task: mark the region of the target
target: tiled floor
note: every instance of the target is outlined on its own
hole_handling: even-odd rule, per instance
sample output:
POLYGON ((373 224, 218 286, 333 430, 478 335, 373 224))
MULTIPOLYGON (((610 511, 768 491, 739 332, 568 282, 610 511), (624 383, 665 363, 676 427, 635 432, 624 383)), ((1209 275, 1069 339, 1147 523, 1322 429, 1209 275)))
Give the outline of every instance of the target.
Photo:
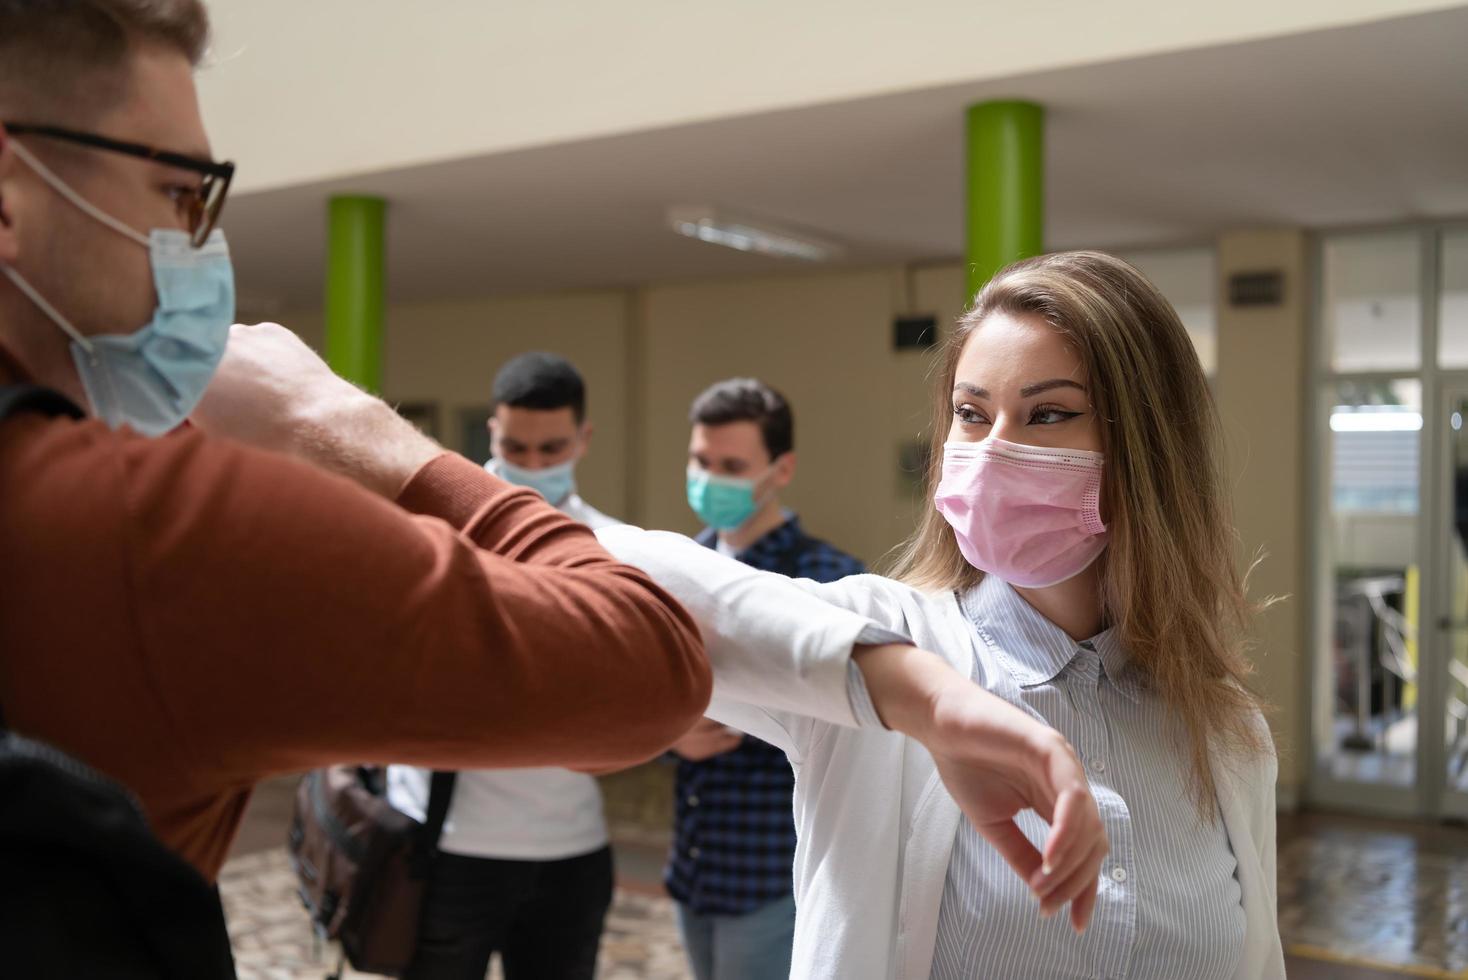
MULTIPOLYGON (((1453 827, 1310 815, 1281 818, 1279 828, 1280 920, 1291 980, 1377 980, 1395 977, 1468 978, 1468 829, 1453 827)), ((232 858, 221 879, 241 980, 320 980, 333 964, 325 950, 318 959, 282 848, 278 846, 289 811, 289 783, 265 786, 254 801, 232 858)), ((656 843, 644 838, 618 846, 619 890, 602 945, 600 980, 688 980, 670 904, 656 884, 661 854, 656 843)))
POLYGON ((1309 814, 1279 819, 1279 898, 1281 934, 1287 948, 1330 968, 1324 972, 1312 972, 1307 964, 1290 976, 1349 977, 1345 964, 1373 963, 1399 972, 1362 975, 1468 977, 1468 830, 1459 827, 1309 814))
MULTIPOLYGON (((295 883, 283 849, 275 848, 233 859, 220 879, 240 980, 321 980, 335 965, 335 953, 329 949, 317 949, 295 890, 295 883)), ((598 976, 602 980, 689 980, 670 904, 666 898, 640 890, 620 888, 603 937, 598 976)), ((367 976, 347 969, 346 978, 367 976)))

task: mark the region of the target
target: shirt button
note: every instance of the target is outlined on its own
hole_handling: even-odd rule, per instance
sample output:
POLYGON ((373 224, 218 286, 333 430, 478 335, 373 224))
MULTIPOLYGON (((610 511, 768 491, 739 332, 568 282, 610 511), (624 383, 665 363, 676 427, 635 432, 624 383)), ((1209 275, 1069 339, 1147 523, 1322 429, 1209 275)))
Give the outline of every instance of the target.
POLYGON ((695 846, 690 848, 689 852, 689 856, 694 859, 700 858, 701 852, 699 847, 695 846))
POLYGON ((1106 764, 1104 760, 1099 759, 1094 761, 1093 766, 1098 773, 1104 773, 1106 770, 1106 764))
POLYGON ((695 807, 699 806, 699 797, 696 795, 690 795, 685 802, 691 807, 695 807))
POLYGON ((1115 867, 1111 873, 1113 880, 1119 883, 1125 882, 1128 876, 1126 870, 1121 867, 1115 867))

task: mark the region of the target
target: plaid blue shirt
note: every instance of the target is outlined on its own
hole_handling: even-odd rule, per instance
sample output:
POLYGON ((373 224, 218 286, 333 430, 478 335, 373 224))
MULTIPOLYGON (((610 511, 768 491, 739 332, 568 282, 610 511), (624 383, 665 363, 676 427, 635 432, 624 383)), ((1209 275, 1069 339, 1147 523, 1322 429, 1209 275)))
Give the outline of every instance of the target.
MULTIPOLYGON (((679 759, 676 778, 676 810, 673 847, 664 881, 671 896, 698 914, 745 914, 792 893, 792 871, 796 840, 793 811, 794 774, 783 751, 748 735, 738 748, 700 762, 679 759)), ((827 583, 866 571, 862 562, 820 540, 805 535, 793 514, 785 523, 764 536, 736 557, 750 567, 827 583)), ((717 532, 707 528, 696 540, 712 549, 717 544, 717 532)))

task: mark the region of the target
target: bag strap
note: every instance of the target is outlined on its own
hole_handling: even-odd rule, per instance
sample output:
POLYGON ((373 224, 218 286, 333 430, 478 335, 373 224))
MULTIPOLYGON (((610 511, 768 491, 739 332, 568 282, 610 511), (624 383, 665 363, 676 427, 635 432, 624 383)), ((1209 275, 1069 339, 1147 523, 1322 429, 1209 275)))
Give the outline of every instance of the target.
MULTIPOLYGON (((65 396, 54 390, 31 384, 15 384, 11 385, 0 385, 0 422, 13 415, 33 413, 51 417, 64 416, 76 419, 84 418, 82 411, 65 396)), ((7 731, 3 710, 0 706, 0 736, 7 731)))
POLYGON ((450 807, 457 777, 457 772, 435 770, 432 774, 426 811, 421 840, 423 853, 430 854, 436 851, 450 807))

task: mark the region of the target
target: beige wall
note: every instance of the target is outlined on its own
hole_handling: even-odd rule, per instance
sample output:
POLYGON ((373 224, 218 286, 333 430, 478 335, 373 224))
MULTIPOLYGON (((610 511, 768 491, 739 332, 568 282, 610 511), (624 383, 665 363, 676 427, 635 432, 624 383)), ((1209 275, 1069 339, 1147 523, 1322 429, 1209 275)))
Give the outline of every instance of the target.
POLYGON ((1307 577, 1309 568, 1304 529, 1307 442, 1305 436, 1306 344, 1309 328, 1308 264, 1304 234, 1294 229, 1223 235, 1218 244, 1219 296, 1227 297, 1226 282, 1231 273, 1278 269, 1285 275, 1285 302, 1275 307, 1234 308, 1222 302, 1219 309, 1217 397, 1225 428, 1235 490, 1236 522, 1246 555, 1265 553, 1250 582, 1252 597, 1285 597, 1259 621, 1256 659, 1258 688, 1277 706, 1272 722, 1281 749, 1279 793, 1284 806, 1299 799, 1308 770, 1307 709, 1307 577))

